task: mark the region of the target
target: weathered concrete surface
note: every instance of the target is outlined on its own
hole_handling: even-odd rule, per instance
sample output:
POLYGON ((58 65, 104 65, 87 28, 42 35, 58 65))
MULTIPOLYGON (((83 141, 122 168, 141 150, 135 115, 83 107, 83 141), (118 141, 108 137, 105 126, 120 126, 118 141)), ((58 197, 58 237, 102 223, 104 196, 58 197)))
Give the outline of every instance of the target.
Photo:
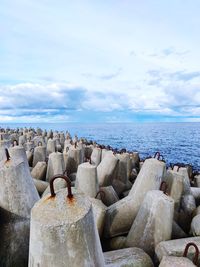
POLYGON ((198 204, 196 205, 200 205, 200 188, 198 187, 191 187, 191 192, 194 198, 196 203, 198 204))
MULTIPOLYGON (((200 237, 188 237, 190 238, 185 238, 173 240, 165 241, 161 242, 157 245, 155 250, 156 258, 159 262, 162 260, 163 256, 173 256, 182 257, 184 251, 186 246, 189 242, 194 242, 198 247, 200 251, 200 237)), ((195 248, 191 247, 188 252, 188 258, 192 260, 194 255, 194 249, 195 248)))
POLYGON ((35 135, 37 136, 34 136, 33 140, 31 141, 33 141, 35 146, 38 146, 39 143, 41 143, 43 147, 44 146, 46 145, 44 140, 43 136, 39 135, 41 136, 35 135))
POLYGON ((197 266, 193 264, 193 262, 186 258, 182 257, 166 256, 164 256, 159 266, 160 267, 193 267, 197 266))
POLYGON ((117 202, 118 200, 119 202, 119 198, 117 194, 112 186, 107 186, 105 187, 100 187, 100 191, 105 192, 101 195, 101 199, 103 203, 107 206, 109 206, 117 202))
POLYGON ((26 152, 23 146, 13 146, 15 147, 10 147, 9 150, 10 155, 12 160, 15 161, 22 160, 25 164, 28 169, 29 167, 28 161, 27 157, 26 152))
POLYGON ((64 148, 65 138, 65 134, 62 132, 61 131, 59 139, 62 149, 64 148))
POLYGON ((32 210, 31 215, 30 247, 29 252, 29 267, 64 267, 68 266, 73 267, 89 267, 87 266, 96 267, 104 267, 104 259, 98 234, 97 229, 95 225, 92 205, 88 198, 81 194, 75 194, 72 199, 66 198, 66 188, 56 193, 56 196, 52 198, 48 195, 38 201, 32 210))
POLYGON ((199 187, 200 187, 200 173, 199 175, 195 175, 194 179, 195 181, 196 186, 199 187))
POLYGON ((56 145, 55 140, 51 139, 48 139, 47 146, 47 156, 56 151, 56 145))
POLYGON ((46 176, 47 165, 46 162, 38 162, 32 170, 31 172, 31 176, 36 179, 40 180, 44 180, 46 176))
POLYGON ((97 168, 96 166, 91 164, 88 162, 79 164, 77 172, 75 185, 76 189, 82 192, 86 195, 94 198, 99 190, 99 187, 97 177, 97 168))
POLYGON ((142 249, 134 247, 135 248, 129 248, 123 249, 107 252, 104 253, 105 263, 107 264, 104 266, 109 267, 154 267, 153 263, 151 259, 142 249))
POLYGON ((198 206, 193 213, 193 217, 194 217, 199 214, 200 214, 200 206, 198 206))
POLYGON ((105 149, 102 149, 101 160, 104 158, 107 153, 111 153, 112 155, 113 152, 109 150, 105 149))
POLYGON ((26 151, 26 154, 29 166, 32 167, 33 159, 33 151, 26 151))
POLYGON ((45 162, 46 160, 46 147, 44 146, 37 146, 36 148, 35 146, 33 157, 33 167, 35 167, 38 162, 45 162))
POLYGON ((78 167, 82 162, 83 164, 82 153, 82 149, 78 147, 72 146, 70 146, 68 152, 67 151, 68 155, 66 165, 66 169, 68 174, 75 172, 77 172, 78 167))
POLYGON ((39 200, 39 196, 33 183, 29 170, 26 165, 21 159, 16 160, 11 160, 4 162, 0 162, 0 219, 1 217, 0 224, 1 248, 0 249, 0 266, 5 267, 16 267, 18 266, 23 267, 27 267, 28 255, 29 231, 30 217, 30 213, 31 209, 36 201, 39 200))
POLYGON ((183 182, 183 175, 179 174, 178 172, 172 171, 167 171, 166 178, 165 177, 168 188, 167 189, 167 193, 174 199, 175 205, 175 210, 178 210, 180 207, 181 198, 182 196, 184 187, 183 182))
POLYGON ((10 213, 6 211, 6 217, 10 217, 11 221, 7 222, 3 222, 2 218, 2 214, 5 214, 3 210, 0 208, 1 223, 0 224, 1 247, 0 252, 0 266, 5 267, 27 267, 28 265, 29 242, 30 223, 30 219, 26 219, 22 217, 14 216, 10 213))
POLYGON ((125 244, 126 242, 126 237, 124 236, 117 236, 119 237, 115 237, 108 240, 106 240, 106 243, 108 250, 117 250, 126 248, 125 244))
POLYGON ((190 183, 189 177, 188 174, 187 168, 183 167, 181 167, 178 172, 182 175, 183 175, 183 180, 184 188, 183 193, 186 194, 191 194, 190 183))
POLYGON ((196 205, 194 197, 192 194, 186 194, 182 196, 181 205, 183 209, 184 212, 190 216, 195 211, 196 207, 196 205))
POLYGON ((25 145, 25 149, 26 151, 30 151, 30 150, 34 149, 34 142, 32 141, 28 142, 26 142, 25 145))
POLYGON ((187 236, 187 235, 178 224, 174 221, 173 220, 172 229, 172 237, 170 238, 175 239, 186 238, 187 236))
POLYGON ((123 183, 126 184, 128 181, 128 174, 129 172, 128 167, 130 167, 130 155, 128 153, 125 153, 121 154, 116 154, 117 159, 119 160, 117 166, 116 171, 116 175, 115 179, 119 180, 123 183))
POLYGON ((90 198, 90 200, 92 204, 93 211, 95 224, 96 224, 100 238, 102 235, 105 219, 105 216, 107 208, 102 202, 101 200, 93 198, 90 198))
POLYGON ((92 152, 91 156, 91 160, 92 164, 96 165, 97 166, 100 164, 101 160, 101 153, 102 153, 100 148, 95 147, 92 152))
POLYGON ((161 181, 162 180, 166 170, 166 167, 164 163, 155 159, 147 159, 144 164, 140 172, 137 177, 137 178, 130 191, 128 196, 124 198, 110 206, 107 210, 104 231, 105 237, 113 237, 118 235, 122 235, 126 233, 130 230, 132 224, 137 214, 141 204, 147 192, 155 189, 159 189, 161 181))
POLYGON ((37 179, 33 179, 34 183, 35 186, 39 194, 42 195, 49 185, 49 183, 45 181, 42 181, 37 179))
POLYGON ((183 197, 186 195, 187 196, 186 199, 186 203, 182 203, 183 206, 185 206, 184 209, 186 212, 190 213, 192 207, 191 204, 187 205, 188 202, 189 201, 189 203, 195 203, 195 200, 191 190, 190 181, 187 168, 183 168, 182 166, 179 170, 179 173, 183 175, 184 181, 183 179, 184 184, 183 197), (191 196, 189 198, 187 202, 187 199, 189 195, 191 196), (188 211, 186 211, 187 209, 188 207, 188 211))
POLYGON ((26 142, 26 136, 24 135, 20 135, 19 138, 19 146, 24 146, 26 142))
POLYGON ((112 181, 112 185, 114 189, 117 194, 117 195, 121 197, 122 193, 126 190, 126 184, 125 184, 119 180, 117 179, 113 179, 112 181))
POLYGON ((90 145, 91 146, 86 146, 84 150, 85 152, 85 157, 89 159, 91 156, 93 149, 94 148, 90 145))
POLYGON ((191 225, 191 232, 193 235, 194 236, 200 236, 200 214, 196 215, 192 220, 191 225))
POLYGON ((171 239, 172 227, 173 218, 174 210, 174 200, 170 197, 166 195, 161 191, 157 190, 153 190, 148 192, 140 208, 131 228, 127 237, 126 242, 126 247, 138 247, 142 249, 151 256, 155 255, 154 254, 155 246, 162 241, 171 239))
POLYGON ((11 142, 8 140, 1 140, 0 138, 0 161, 3 161, 1 160, 5 161, 6 159, 5 148, 7 148, 7 149, 11 146, 11 142))
POLYGON ((35 187, 31 176, 29 170, 21 159, 17 160, 10 160, 4 163, 0 163, 0 207, 5 210, 12 213, 22 217, 29 218, 30 216, 30 211, 34 204, 39 198, 38 194, 35 187))
POLYGON ((9 148, 11 145, 11 141, 9 138, 8 140, 6 139, 1 140, 0 138, 0 148, 9 148))
POLYGON ((114 171, 117 165, 118 160, 113 154, 107 153, 101 162, 98 166, 97 169, 97 173, 98 181, 100 186, 108 186, 112 184, 113 176, 114 171))
POLYGON ((132 168, 136 168, 139 167, 140 158, 139 157, 139 153, 137 152, 132 152, 131 155, 132 168))
POLYGON ((59 152, 54 152, 49 155, 49 159, 47 167, 46 180, 46 181, 50 182, 48 181, 55 175, 59 174, 63 174, 64 172, 64 163, 63 154, 59 152))

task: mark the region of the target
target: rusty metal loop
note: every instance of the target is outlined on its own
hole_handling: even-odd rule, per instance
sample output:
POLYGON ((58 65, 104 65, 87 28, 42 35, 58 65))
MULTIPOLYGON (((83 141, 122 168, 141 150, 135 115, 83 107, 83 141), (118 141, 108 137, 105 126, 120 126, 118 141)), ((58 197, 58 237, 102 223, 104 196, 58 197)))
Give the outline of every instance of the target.
POLYGON ((156 152, 154 155, 154 158, 158 157, 157 158, 159 161, 161 154, 160 156, 160 152, 156 152))
POLYGON ((162 181, 160 186, 159 190, 163 191, 164 194, 167 194, 167 190, 168 186, 166 182, 167 181, 162 181))
POLYGON ((100 193, 101 198, 106 198, 105 197, 106 195, 104 191, 103 190, 99 190, 96 195, 95 198, 97 198, 100 193), (102 196, 103 193, 103 197, 102 196))
POLYGON ((198 262, 199 252, 199 251, 198 247, 195 243, 191 242, 187 244, 184 251, 183 256, 183 257, 187 257, 188 251, 191 246, 193 246, 195 249, 195 254, 193 260, 193 262, 196 266, 198 262))
POLYGON ((16 146, 20 145, 19 144, 17 140, 15 140, 17 139, 13 140, 12 144, 14 148, 16 142, 16 146))
POLYGON ((88 163, 92 164, 91 156, 87 157, 85 157, 85 162, 90 162, 88 163))
POLYGON ((8 162, 10 160, 10 156, 7 148, 5 148, 5 152, 7 160, 8 162))
POLYGON ((161 160, 160 158, 160 160, 164 162, 164 158, 163 155, 160 155, 161 160))
POLYGON ((29 152, 30 150, 30 152, 34 152, 34 148, 32 148, 34 147, 30 148, 29 152))
POLYGON ((53 176, 50 180, 50 192, 52 197, 56 196, 53 185, 54 180, 60 178, 64 179, 66 181, 67 185, 68 193, 67 197, 70 198, 74 197, 73 196, 71 189, 71 182, 69 178, 65 175, 61 174, 60 174, 53 176))
POLYGON ((38 143, 38 146, 42 146, 42 142, 40 140, 38 143))
POLYGON ((173 171, 174 168, 174 165, 171 163, 169 165, 173 171))

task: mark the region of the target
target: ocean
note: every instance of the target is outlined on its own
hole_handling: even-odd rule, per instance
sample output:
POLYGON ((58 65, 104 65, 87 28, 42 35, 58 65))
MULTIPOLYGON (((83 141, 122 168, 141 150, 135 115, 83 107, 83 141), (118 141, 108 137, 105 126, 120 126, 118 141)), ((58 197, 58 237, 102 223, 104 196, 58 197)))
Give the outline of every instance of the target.
POLYGON ((155 152, 159 151, 164 157, 167 163, 167 164, 180 162, 181 163, 191 164, 195 170, 200 170, 200 123, 196 122, 194 123, 189 123, 101 123, 97 124, 81 123, 41 123, 43 124, 29 123, 25 124, 19 123, 0 124, 0 127, 9 127, 13 128, 20 127, 32 127, 36 128, 38 127, 49 130, 49 129, 61 131, 69 131, 73 137, 75 133, 80 137, 84 137, 89 140, 93 140, 100 144, 109 145, 114 148, 120 149, 125 148, 130 151, 137 151, 140 153, 140 157, 143 158, 154 155, 155 152))

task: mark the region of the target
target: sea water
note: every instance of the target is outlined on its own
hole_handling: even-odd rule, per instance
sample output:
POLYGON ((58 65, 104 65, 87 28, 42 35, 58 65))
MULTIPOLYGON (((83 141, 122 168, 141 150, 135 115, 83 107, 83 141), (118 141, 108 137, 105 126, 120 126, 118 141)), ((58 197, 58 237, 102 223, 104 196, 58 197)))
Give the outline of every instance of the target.
POLYGON ((185 163, 193 165, 195 169, 200 170, 200 123, 100 123, 96 124, 80 123, 39 123, 1 124, 0 122, 0 127, 9 127, 13 128, 20 127, 30 127, 56 130, 65 132, 68 130, 72 136, 77 133, 78 137, 83 137, 95 141, 100 144, 109 145, 114 148, 120 149, 125 148, 130 151, 139 151, 141 158, 143 158, 154 155, 157 150, 163 155, 167 163, 185 163))

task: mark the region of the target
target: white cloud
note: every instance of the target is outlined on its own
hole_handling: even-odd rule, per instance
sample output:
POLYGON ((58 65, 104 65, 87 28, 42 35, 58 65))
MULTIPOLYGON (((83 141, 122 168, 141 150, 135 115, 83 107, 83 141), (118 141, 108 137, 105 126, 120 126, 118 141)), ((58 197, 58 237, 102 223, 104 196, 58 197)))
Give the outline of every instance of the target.
POLYGON ((161 86, 149 86, 147 80, 141 83, 142 90, 140 87, 135 88, 131 87, 126 90, 121 89, 115 92, 111 89, 104 90, 100 92, 94 88, 92 92, 86 88, 80 86, 74 87, 70 85, 62 83, 36 84, 32 83, 0 86, 1 99, 0 114, 2 121, 13 121, 17 120, 24 121, 39 121, 64 121, 69 120, 73 121, 73 115, 86 111, 96 112, 111 113, 107 117, 114 121, 114 112, 124 112, 124 117, 127 112, 134 114, 143 114, 147 116, 154 115, 168 116, 171 117, 200 116, 200 96, 198 84, 193 84, 189 82, 183 84, 182 81, 169 82, 165 87, 161 86))

